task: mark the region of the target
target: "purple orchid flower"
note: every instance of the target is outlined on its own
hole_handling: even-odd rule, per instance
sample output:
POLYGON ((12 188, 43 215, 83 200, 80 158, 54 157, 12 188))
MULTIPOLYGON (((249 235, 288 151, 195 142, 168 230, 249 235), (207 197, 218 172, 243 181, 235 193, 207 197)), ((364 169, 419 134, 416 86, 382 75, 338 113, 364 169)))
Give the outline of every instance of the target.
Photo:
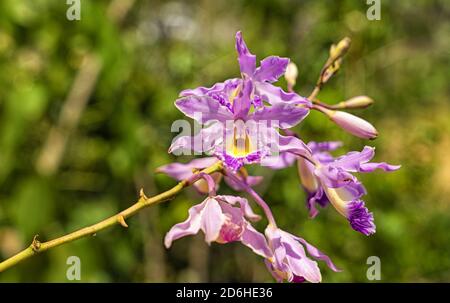
POLYGON ((289 63, 289 59, 276 56, 270 56, 262 60, 260 67, 256 68, 256 56, 249 51, 240 31, 236 33, 236 47, 240 69, 243 79, 236 78, 228 80, 222 83, 216 83, 212 88, 201 87, 194 89, 188 89, 181 92, 179 96, 184 97, 192 95, 201 96, 207 95, 219 101, 221 104, 231 108, 232 99, 230 101, 231 92, 237 89, 243 80, 247 78, 251 80, 254 88, 252 102, 255 107, 263 107, 263 100, 270 104, 283 103, 297 104, 308 109, 312 108, 312 103, 306 98, 300 96, 293 92, 287 92, 271 84, 278 80, 284 74, 289 63))
POLYGON ((369 162, 375 155, 375 148, 367 146, 365 146, 361 152, 350 152, 329 162, 320 162, 320 160, 315 160, 315 165, 314 174, 317 178, 319 186, 321 187, 328 200, 340 214, 346 217, 353 229, 367 235, 375 233, 376 229, 373 219, 373 214, 369 212, 365 206, 364 202, 360 199, 366 192, 364 186, 350 173, 357 172, 365 173, 380 169, 387 172, 399 169, 400 165, 390 165, 384 162, 381 163, 369 162))
POLYGON ((273 226, 269 225, 265 232, 269 245, 273 252, 273 258, 265 260, 266 266, 276 280, 279 282, 286 280, 290 282, 301 282, 308 281, 314 283, 321 282, 321 273, 316 261, 310 259, 306 254, 304 246, 309 255, 319 260, 325 261, 329 268, 336 272, 340 271, 333 263, 330 258, 321 252, 316 248, 301 238, 293 235, 273 226))
POLYGON ((377 169, 381 169, 387 172, 397 170, 400 166, 383 163, 368 162, 375 156, 375 149, 366 145, 361 152, 351 152, 346 155, 335 158, 328 152, 334 150, 341 146, 341 142, 311 142, 307 145, 311 151, 311 157, 298 157, 288 153, 281 155, 277 158, 273 158, 270 167, 276 169, 282 168, 291 165, 296 161, 302 186, 305 190, 307 194, 307 206, 310 212, 310 215, 313 219, 318 213, 316 204, 324 207, 330 202, 340 214, 346 217, 353 229, 367 235, 375 233, 376 229, 373 218, 373 214, 369 212, 361 198, 361 197, 367 193, 365 188, 352 173, 357 172, 367 173, 377 169))
MULTIPOLYGON (((190 178, 196 171, 200 171, 212 165, 218 161, 216 157, 207 157, 195 159, 186 164, 180 163, 171 163, 160 167, 155 171, 164 173, 178 181, 181 181, 190 178)), ((260 183, 264 177, 260 176, 250 176, 244 171, 236 176, 249 186, 254 186, 260 183)), ((202 178, 193 184, 194 188, 201 194, 205 194, 209 192, 207 182, 202 178)), ((236 191, 243 191, 244 189, 236 182, 225 175, 224 178, 226 184, 236 191)), ((215 182, 215 190, 217 191, 222 178, 222 174, 219 172, 211 174, 211 176, 215 182)))
POLYGON ((255 108, 252 102, 254 98, 254 91, 253 82, 247 78, 242 81, 236 89, 227 91, 227 87, 223 92, 231 103, 225 104, 207 95, 200 96, 191 95, 178 99, 175 104, 179 110, 189 117, 195 119, 198 123, 206 125, 198 134, 192 137, 188 136, 180 137, 172 143, 169 152, 173 152, 179 149, 210 153, 222 160, 227 168, 236 171, 246 164, 259 163, 267 156, 272 154, 274 150, 278 152, 288 151, 300 154, 309 153, 308 148, 300 139, 293 137, 286 137, 279 134, 277 128, 285 129, 295 126, 309 113, 309 109, 287 103, 279 103, 269 106, 255 108), (253 105, 254 111, 250 110, 253 105))
POLYGON ((173 241, 182 237, 197 234, 201 229, 205 235, 205 241, 209 244, 214 241, 221 244, 238 241, 253 250, 253 252, 266 258, 272 258, 272 253, 263 234, 255 230, 248 221, 256 221, 261 218, 254 213, 246 199, 233 196, 220 195, 207 197, 202 203, 189 208, 189 217, 184 222, 174 225, 166 235, 164 241, 166 248, 170 247, 173 241))

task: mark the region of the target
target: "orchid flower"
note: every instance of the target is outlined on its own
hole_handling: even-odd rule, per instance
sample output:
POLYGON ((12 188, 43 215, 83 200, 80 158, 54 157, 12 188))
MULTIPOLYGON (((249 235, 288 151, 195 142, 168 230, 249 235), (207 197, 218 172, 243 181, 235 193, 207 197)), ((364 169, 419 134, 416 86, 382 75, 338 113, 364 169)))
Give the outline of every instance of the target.
POLYGON ((265 239, 264 235, 254 229, 248 220, 253 221, 257 221, 261 218, 253 212, 246 199, 233 196, 220 195, 207 197, 202 203, 189 208, 189 216, 184 222, 174 225, 166 235, 164 241, 166 248, 170 247, 173 241, 182 237, 197 234, 201 229, 205 235, 205 241, 209 244, 214 241, 221 244, 238 241, 251 249, 257 254, 267 258, 271 258, 272 254, 265 239))
POLYGON ((183 97, 192 95, 201 96, 207 95, 217 100, 222 104, 230 108, 233 100, 230 100, 230 92, 238 88, 242 83, 244 78, 249 78, 252 82, 254 88, 252 102, 257 108, 263 106, 263 101, 270 103, 268 104, 285 103, 295 104, 308 109, 312 107, 312 103, 306 98, 300 96, 293 92, 286 92, 272 83, 277 81, 286 71, 290 60, 287 58, 283 58, 276 56, 270 56, 262 60, 260 67, 256 68, 256 56, 251 53, 246 44, 240 31, 237 31, 235 39, 235 47, 238 54, 238 61, 240 68, 242 79, 237 78, 229 79, 224 82, 216 84, 210 88, 202 87, 184 90, 179 95, 183 97))
POLYGON ((287 103, 255 108, 251 111, 253 96, 253 82, 249 79, 245 79, 228 97, 231 103, 227 106, 207 95, 201 96, 192 95, 176 100, 176 107, 187 116, 194 119, 199 123, 208 125, 193 137, 187 136, 180 137, 169 147, 169 153, 181 149, 200 151, 211 153, 224 162, 225 166, 231 170, 236 171, 246 164, 259 163, 267 156, 272 154, 274 150, 278 152, 289 151, 296 152, 300 154, 308 153, 308 148, 300 139, 293 137, 286 137, 279 134, 276 128, 290 128, 299 123, 309 113, 308 109, 287 103), (209 126, 211 121, 215 122, 209 126))
MULTIPOLYGON (((300 123, 309 113, 311 109, 319 110, 348 132, 362 138, 373 139, 379 134, 371 124, 360 118, 336 109, 366 106, 374 101, 369 98, 354 98, 334 106, 325 104, 315 99, 320 89, 320 85, 326 82, 321 75, 320 82, 309 97, 315 103, 293 92, 298 72, 293 63, 285 75, 289 59, 276 56, 270 56, 262 60, 258 68, 256 64, 256 56, 250 52, 240 32, 236 32, 236 46, 241 77, 229 79, 209 87, 183 90, 174 105, 186 116, 193 119, 203 127, 194 136, 181 136, 174 140, 169 149, 170 154, 179 151, 191 151, 205 153, 209 156, 186 163, 171 163, 157 169, 177 180, 187 180, 186 184, 193 184, 199 192, 208 196, 203 202, 190 208, 188 217, 184 222, 174 225, 165 237, 165 245, 168 249, 174 240, 203 231, 206 243, 216 242, 221 244, 239 241, 265 259, 266 266, 277 281, 302 282, 321 282, 321 274, 316 260, 323 260, 332 271, 340 271, 327 256, 303 239, 280 229, 269 206, 255 191, 252 187, 261 181, 261 177, 248 175, 245 165, 256 163, 274 169, 280 169, 297 163, 301 184, 307 194, 307 206, 312 218, 318 214, 316 203, 323 207, 330 204, 348 220, 353 229, 366 235, 374 234, 376 228, 373 219, 373 214, 368 211, 362 198, 366 193, 366 189, 353 174, 371 172, 377 169, 388 171, 398 170, 400 166, 369 161, 374 157, 374 148, 367 146, 360 152, 351 152, 336 158, 330 152, 343 145, 337 141, 305 143, 289 129, 300 123), (263 211, 268 223, 265 234, 258 232, 249 222, 259 220, 260 216, 256 215, 245 198, 234 196, 216 194, 222 177, 233 190, 246 192, 263 211), (203 170, 218 161, 223 161, 223 170, 208 176, 203 170), (287 80, 289 93, 273 85, 284 73, 287 80)), ((333 46, 341 53, 331 52, 329 60, 341 60, 350 43, 347 37, 341 46, 333 46)))
POLYGON ((340 214, 346 217, 353 229, 366 235, 374 234, 376 230, 373 218, 373 214, 369 212, 364 203, 360 198, 366 194, 366 188, 350 173, 358 172, 365 173, 380 169, 387 172, 397 170, 401 166, 384 163, 368 162, 375 156, 375 148, 367 146, 360 152, 351 152, 335 159, 329 152, 334 150, 341 146, 341 142, 311 142, 307 144, 311 151, 311 157, 307 159, 288 154, 283 155, 277 161, 273 161, 272 168, 280 168, 291 165, 296 159, 301 183, 307 194, 307 204, 311 217, 315 217, 318 213, 316 203, 323 207, 330 202, 340 214))
MULTIPOLYGON (((271 257, 265 259, 265 263, 268 269, 275 279, 279 282, 286 280, 290 282, 304 282, 305 280, 311 282, 321 282, 321 277, 320 270, 316 262, 310 259, 306 254, 302 244, 306 247, 309 254, 316 259, 323 260, 333 271, 340 271, 333 263, 330 258, 321 252, 303 239, 286 232, 278 228, 271 210, 267 203, 252 189, 248 185, 242 184, 241 186, 250 194, 255 201, 263 210, 269 222, 265 232, 269 247, 272 253, 271 257)), ((232 172, 227 175, 234 180, 238 183, 243 182, 238 180, 232 172)))
POLYGON ((314 283, 321 282, 321 273, 316 261, 310 259, 307 255, 303 246, 305 246, 308 254, 316 259, 325 261, 329 268, 336 272, 340 271, 333 263, 330 258, 321 252, 316 248, 301 238, 293 235, 273 226, 269 225, 266 229, 265 233, 268 240, 269 245, 273 252, 274 257, 271 259, 266 259, 265 262, 268 269, 276 280, 279 282, 286 280, 290 282, 304 282, 305 280, 314 283))

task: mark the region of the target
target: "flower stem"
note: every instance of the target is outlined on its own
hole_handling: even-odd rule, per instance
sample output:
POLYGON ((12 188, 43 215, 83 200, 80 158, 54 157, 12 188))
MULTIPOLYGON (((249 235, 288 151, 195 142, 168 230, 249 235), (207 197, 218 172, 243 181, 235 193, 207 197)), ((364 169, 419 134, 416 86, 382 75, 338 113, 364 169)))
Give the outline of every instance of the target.
POLYGON ((174 197, 186 187, 190 186, 198 180, 205 174, 209 174, 220 171, 223 169, 222 162, 219 161, 188 179, 181 181, 174 187, 164 192, 150 198, 146 197, 142 189, 139 200, 133 205, 117 214, 90 226, 78 230, 58 238, 45 242, 38 241, 37 236, 35 236, 31 245, 27 248, 0 263, 0 273, 33 256, 50 249, 76 240, 87 236, 94 235, 98 232, 114 225, 119 224, 126 227, 125 219, 134 215, 142 209, 155 204, 173 199, 174 197))
POLYGON ((277 225, 272 212, 270 208, 267 204, 247 183, 236 176, 235 174, 231 173, 227 173, 226 175, 237 183, 249 194, 250 194, 255 201, 263 210, 268 220, 269 224, 276 228, 278 226, 277 225))

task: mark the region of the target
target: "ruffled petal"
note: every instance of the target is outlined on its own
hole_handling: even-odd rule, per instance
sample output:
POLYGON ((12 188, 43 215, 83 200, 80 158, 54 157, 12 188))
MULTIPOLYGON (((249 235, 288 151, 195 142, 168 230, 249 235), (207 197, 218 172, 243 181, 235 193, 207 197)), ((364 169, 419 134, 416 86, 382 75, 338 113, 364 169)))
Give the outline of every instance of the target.
POLYGON ((218 195, 220 196, 216 196, 216 199, 226 202, 233 206, 237 203, 239 204, 242 215, 246 217, 248 219, 253 221, 257 221, 261 219, 261 216, 255 214, 249 204, 247 199, 235 196, 227 195, 218 195))
POLYGON ((260 96, 263 100, 271 104, 282 103, 298 104, 299 105, 308 108, 312 108, 312 103, 306 98, 302 97, 295 93, 285 92, 280 88, 269 83, 265 82, 255 82, 255 94, 260 96))
POLYGON ((166 248, 170 247, 173 241, 188 235, 192 235, 197 233, 201 227, 202 221, 202 216, 204 209, 208 202, 208 200, 206 200, 200 204, 194 206, 189 209, 189 215, 187 219, 183 222, 177 224, 172 227, 166 235, 164 241, 166 248))
POLYGON ((321 275, 320 270, 316 262, 308 258, 302 245, 296 240, 295 236, 283 231, 280 231, 282 244, 285 248, 286 252, 286 259, 294 275, 304 277, 308 281, 313 283, 317 283, 321 281, 321 275))
POLYGON ((402 166, 400 165, 391 165, 384 162, 380 162, 382 163, 362 163, 359 168, 358 172, 371 172, 377 169, 380 169, 386 171, 393 171, 397 170, 402 166))
POLYGON ((283 58, 276 56, 269 56, 261 61, 261 65, 256 70, 253 77, 256 81, 266 82, 274 82, 278 80, 278 78, 284 74, 289 63, 289 58, 283 58))
POLYGON ((265 106, 258 110, 253 113, 250 117, 250 119, 253 119, 258 122, 263 121, 267 121, 271 127, 275 127, 284 129, 293 127, 302 121, 309 113, 309 108, 296 106, 297 105, 278 103, 271 106, 265 106))
POLYGON ((361 152, 350 152, 343 156, 337 158, 332 164, 334 167, 339 167, 347 171, 354 172, 358 172, 362 163, 366 163, 374 157, 375 153, 375 148, 367 146, 365 146, 361 152))
POLYGON ((373 213, 369 212, 362 200, 355 200, 348 203, 347 208, 347 218, 352 228, 356 231, 360 232, 365 235, 368 236, 376 232, 376 227, 374 221, 373 213))
POLYGON ((308 254, 317 259, 325 262, 329 268, 336 272, 339 272, 343 270, 341 270, 335 266, 335 265, 328 256, 323 253, 318 249, 314 246, 310 244, 305 240, 303 238, 297 237, 295 238, 299 241, 306 247, 308 254))

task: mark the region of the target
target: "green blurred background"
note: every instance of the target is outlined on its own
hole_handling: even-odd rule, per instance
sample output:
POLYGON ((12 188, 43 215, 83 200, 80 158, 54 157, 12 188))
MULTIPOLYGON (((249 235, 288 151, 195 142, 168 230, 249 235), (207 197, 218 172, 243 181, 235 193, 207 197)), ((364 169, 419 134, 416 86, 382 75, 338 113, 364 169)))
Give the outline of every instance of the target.
MULTIPOLYGON (((377 140, 369 142, 347 135, 319 113, 313 112, 297 129, 305 140, 342 140, 346 146, 339 151, 360 150, 366 144, 377 146, 376 160, 403 165, 402 169, 391 174, 376 173, 360 176, 370 193, 364 198, 376 217, 377 233, 369 238, 354 232, 332 207, 323 210, 315 220, 309 220, 295 167, 275 172, 262 168, 250 168, 251 172, 265 176, 265 180, 257 189, 271 205, 281 227, 306 239, 328 254, 344 272, 335 274, 321 264, 324 282, 366 282, 367 256, 380 256, 382 282, 450 281, 450 109, 449 96, 450 4, 446 1, 381 1, 381 21, 368 21, 365 1, 226 1, 107 1, 81 0, 81 21, 67 21, 65 0, 1 0, 0 5, 0 259, 4 259, 30 244, 35 233, 44 241, 96 222, 129 206, 136 200, 141 186, 149 196, 169 188, 176 183, 166 176, 153 174, 156 167, 176 160, 187 161, 187 157, 177 159, 166 152, 175 134, 170 133, 171 122, 182 117, 173 104, 180 90, 214 83, 239 74, 234 47, 234 33, 241 29, 249 47, 260 59, 272 54, 290 57, 299 66, 298 93, 308 95, 327 56, 329 45, 348 35, 354 42, 340 72, 318 96, 331 104, 364 93, 377 101, 370 109, 356 113, 373 123, 381 133, 377 140)), ((203 198, 189 189, 173 201, 145 210, 128 220, 129 228, 113 227, 98 234, 60 247, 28 260, 1 274, 0 281, 66 282, 67 258, 74 255, 81 259, 81 277, 83 282, 164 281, 273 281, 260 258, 240 244, 206 246, 201 235, 178 240, 169 251, 163 247, 162 239, 171 226, 187 218, 187 209, 203 198)), ((223 185, 222 193, 232 192, 223 185)), ((284 78, 278 83, 285 88, 284 78)), ((264 221, 257 228, 264 229, 264 221)))

